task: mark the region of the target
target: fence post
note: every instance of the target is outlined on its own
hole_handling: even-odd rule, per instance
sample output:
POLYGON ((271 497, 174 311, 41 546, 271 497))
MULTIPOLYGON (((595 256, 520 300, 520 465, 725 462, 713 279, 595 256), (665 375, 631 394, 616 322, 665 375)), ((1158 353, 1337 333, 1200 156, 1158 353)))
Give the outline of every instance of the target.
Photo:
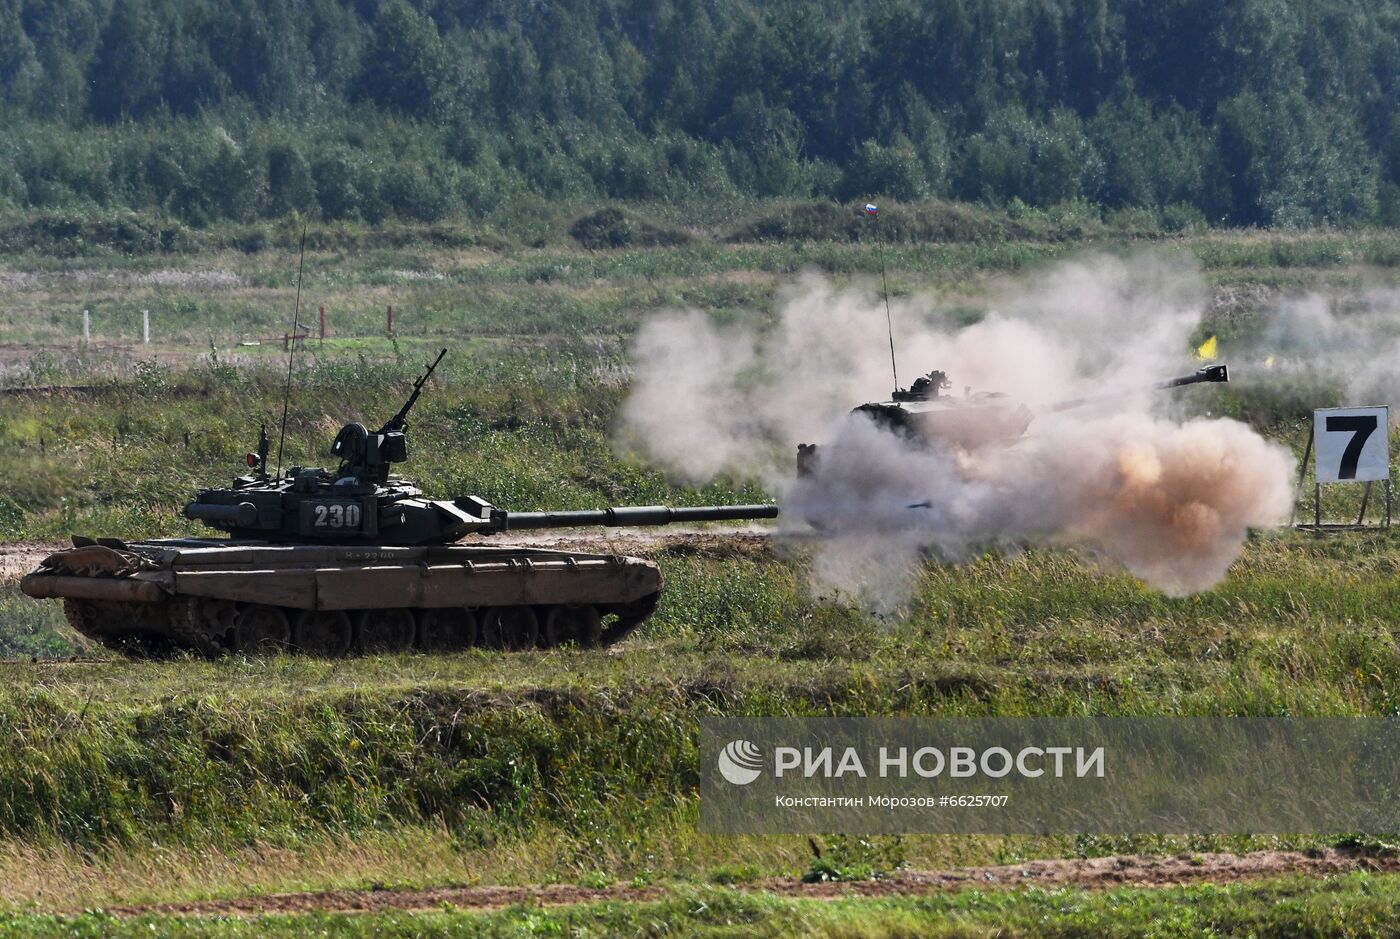
POLYGON ((387 312, 386 335, 390 338, 392 338, 394 334, 394 311, 391 303, 387 308, 387 312))
POLYGON ((142 309, 143 316, 142 339, 143 344, 149 344, 150 340, 150 322, 148 309, 142 309))
POLYGON ((83 346, 90 345, 90 314, 88 310, 84 308, 83 313, 83 331, 82 336, 83 346))

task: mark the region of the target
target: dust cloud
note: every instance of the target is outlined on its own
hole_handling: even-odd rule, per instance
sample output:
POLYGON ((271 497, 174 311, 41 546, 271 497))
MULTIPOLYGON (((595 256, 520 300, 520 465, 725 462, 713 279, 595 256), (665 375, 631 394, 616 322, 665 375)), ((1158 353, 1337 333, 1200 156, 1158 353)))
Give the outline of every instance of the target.
POLYGON ((1231 344, 1239 353, 1239 372, 1257 388, 1276 393, 1303 386, 1316 388, 1323 394, 1336 394, 1336 404, 1344 406, 1367 406, 1400 403, 1400 312, 1400 288, 1374 287, 1347 294, 1328 295, 1317 293, 1284 299, 1268 309, 1264 328, 1231 344))
POLYGON ((645 323, 637 338, 633 387, 623 411, 620 440, 687 481, 699 482, 723 473, 759 477, 782 497, 783 532, 810 536, 814 589, 892 608, 907 598, 924 555, 954 563, 988 547, 1048 543, 1086 544, 1101 558, 1174 595, 1203 590, 1223 578, 1250 528, 1284 524, 1292 504, 1293 455, 1240 423, 1226 419, 1166 417, 1174 392, 1151 391, 1154 380, 1195 371, 1189 344, 1208 294, 1196 269, 1175 259, 1143 255, 1135 258, 1096 257, 1057 265, 1034 276, 991 284, 987 308, 969 311, 919 296, 890 303, 901 386, 931 368, 949 373, 948 408, 972 415, 973 426, 1003 428, 991 438, 955 443, 935 433, 917 447, 850 409, 863 402, 889 400, 893 382, 882 298, 867 290, 837 288, 820 275, 805 275, 779 294, 770 322, 719 325, 698 310, 666 312, 645 323), (817 472, 798 478, 793 457, 797 443, 819 443, 817 472))

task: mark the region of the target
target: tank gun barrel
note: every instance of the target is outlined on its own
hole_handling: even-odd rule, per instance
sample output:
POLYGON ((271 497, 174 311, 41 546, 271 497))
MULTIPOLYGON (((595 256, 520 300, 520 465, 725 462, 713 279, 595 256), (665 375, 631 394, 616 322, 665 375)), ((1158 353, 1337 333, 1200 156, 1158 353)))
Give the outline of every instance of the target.
POLYGON ((599 510, 545 512, 521 512, 498 510, 492 513, 492 519, 499 524, 493 530, 498 532, 515 530, 594 526, 649 526, 688 522, 728 521, 766 519, 776 518, 780 512, 776 504, 686 507, 644 506, 613 507, 599 510))
MULTIPOLYGON (((1229 382, 1228 366, 1224 364, 1201 367, 1192 374, 1159 381, 1149 387, 1153 390, 1162 390, 1200 383, 1220 383, 1229 382)), ((1057 412, 1074 409, 1094 402, 1110 400, 1117 396, 1101 394, 1058 402, 1049 406, 1049 410, 1057 412)))
POLYGON ((1153 387, 1157 389, 1165 389, 1199 383, 1223 383, 1229 381, 1228 366, 1224 364, 1206 366, 1189 375, 1169 379, 1156 383, 1153 387))
POLYGON ((424 374, 414 382, 413 390, 406 402, 399 410, 379 431, 381 435, 403 430, 406 425, 407 415, 416 403, 424 385, 448 350, 444 347, 433 362, 427 366, 424 374))

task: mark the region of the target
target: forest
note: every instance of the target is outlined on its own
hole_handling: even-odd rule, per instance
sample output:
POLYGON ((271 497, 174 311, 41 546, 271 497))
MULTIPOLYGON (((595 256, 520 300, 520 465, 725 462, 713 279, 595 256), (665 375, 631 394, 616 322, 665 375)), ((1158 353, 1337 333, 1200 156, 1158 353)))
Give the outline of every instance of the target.
POLYGON ((1400 1, 1386 0, 526 0, 0 0, 0 214, 134 212, 194 226, 296 217, 355 222, 468 220, 537 203, 584 205, 611 201, 736 206, 752 200, 948 199, 1010 210, 1075 204, 1101 211, 1148 209, 1167 227, 1400 225, 1400 1))

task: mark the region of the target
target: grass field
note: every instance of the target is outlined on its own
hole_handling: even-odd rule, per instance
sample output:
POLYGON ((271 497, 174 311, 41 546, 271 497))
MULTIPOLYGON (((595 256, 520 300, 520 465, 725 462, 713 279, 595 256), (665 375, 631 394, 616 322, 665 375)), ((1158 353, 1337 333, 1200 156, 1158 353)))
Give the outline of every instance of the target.
MULTIPOLYGON (((699 533, 635 548, 660 563, 668 586, 659 612, 631 639, 610 651, 391 657, 322 662, 299 659, 0 664, 0 862, 0 934, 446 934, 469 927, 487 934, 1025 935, 1259 933, 1383 935, 1400 881, 1386 874, 1147 890, 970 891, 950 896, 812 901, 730 891, 721 885, 800 877, 813 863, 806 837, 718 838, 698 833, 696 717, 718 714, 1005 715, 1394 715, 1400 712, 1400 536, 1388 531, 1328 536, 1259 531, 1223 584, 1198 596, 1168 598, 1074 546, 989 551, 956 568, 925 563, 912 596, 893 617, 810 594, 805 547, 699 533), (254 921, 151 916, 117 922, 98 913, 54 920, 52 911, 341 887, 546 883, 659 885, 662 899, 569 907, 346 916, 299 914, 254 921)), ((628 375, 628 338, 656 306, 691 304, 727 318, 765 321, 775 289, 809 265, 845 282, 879 276, 876 246, 852 241, 735 242, 697 222, 689 245, 628 250, 365 244, 308 251, 304 303, 327 306, 333 338, 300 358, 285 463, 317 462, 342 421, 388 417, 430 348, 454 350, 414 416, 412 473, 432 497, 473 493, 515 509, 758 501, 769 495, 752 479, 684 486, 611 442, 628 375), (386 304, 396 305, 397 341, 382 336, 386 304)), ((223 484, 281 409, 285 333, 296 279, 286 251, 210 249, 191 255, 14 255, 0 262, 0 358, 8 391, 0 402, 0 535, 11 541, 58 541, 73 532, 123 537, 194 532, 175 512, 196 487, 223 484), (150 309, 155 342, 139 346, 140 310, 150 309), (92 311, 93 345, 78 343, 82 309, 92 311)), ((1258 328, 1278 296, 1314 289, 1343 293, 1399 281, 1400 237, 1392 232, 1281 234, 1250 232, 1179 235, 1155 249, 1195 257, 1213 294, 1207 316, 1222 336, 1258 328)), ((863 872, 1115 854, 1326 846, 1337 837, 912 837, 864 841, 819 836, 834 862, 863 872)), ((1072 238, 1041 231, 1011 242, 899 243, 886 251, 892 289, 974 307, 994 277, 1077 252, 1142 248, 1113 231, 1072 238)), ((0 590, 0 652, 49 658, 84 650, 55 605, 30 602, 9 583, 0 590)), ((1241 415, 1298 450, 1311 400, 1261 401, 1231 387, 1197 406, 1241 415)), ((1354 515, 1359 495, 1329 491, 1328 516, 1354 515)))

